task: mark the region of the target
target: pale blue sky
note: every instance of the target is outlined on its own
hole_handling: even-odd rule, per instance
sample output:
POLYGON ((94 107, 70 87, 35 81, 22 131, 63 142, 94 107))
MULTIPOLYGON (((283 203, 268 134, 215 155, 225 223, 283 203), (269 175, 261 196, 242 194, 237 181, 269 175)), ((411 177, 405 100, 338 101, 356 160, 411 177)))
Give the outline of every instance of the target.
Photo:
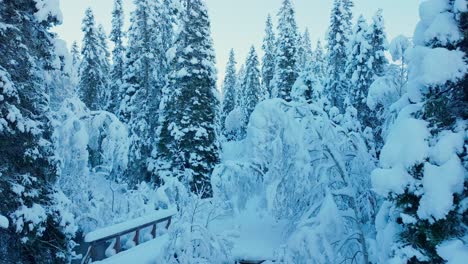
MULTIPOLYGON (((207 0, 212 24, 212 32, 217 58, 219 78, 223 78, 225 65, 228 57, 228 53, 231 48, 235 48, 238 65, 244 60, 252 43, 260 51, 263 37, 265 20, 268 13, 276 16, 282 0, 207 0)), ((355 0, 354 14, 355 18, 362 13, 366 18, 370 19, 375 11, 379 8, 383 9, 389 40, 400 34, 411 36, 418 20, 418 8, 419 0, 355 0)), ((81 21, 86 7, 91 6, 98 22, 103 24, 108 33, 110 29, 110 25, 113 0, 61 0, 61 8, 64 15, 64 24, 55 29, 63 39, 67 41, 70 46, 73 40, 81 41, 82 36, 81 29, 81 21)), ((293 0, 296 9, 298 25, 302 31, 308 27, 314 44, 317 39, 323 39, 329 23, 329 16, 333 0, 293 0)), ((129 17, 129 13, 132 8, 132 0, 124 0, 127 22, 129 17)))

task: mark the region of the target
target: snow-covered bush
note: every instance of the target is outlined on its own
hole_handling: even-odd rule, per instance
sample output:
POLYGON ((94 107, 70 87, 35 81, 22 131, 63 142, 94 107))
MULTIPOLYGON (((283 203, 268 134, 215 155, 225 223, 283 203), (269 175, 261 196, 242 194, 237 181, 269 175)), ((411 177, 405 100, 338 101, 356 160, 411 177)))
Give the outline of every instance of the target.
POLYGON ((355 109, 350 109, 341 119, 345 127, 338 125, 330 119, 319 105, 303 103, 288 103, 279 99, 270 99, 260 103, 252 114, 248 126, 246 139, 239 142, 232 142, 224 146, 223 163, 217 167, 212 178, 215 198, 224 199, 235 214, 245 209, 245 204, 252 199, 260 199, 258 209, 288 222, 286 234, 289 238, 284 249, 278 252, 278 257, 286 263, 326 263, 331 260, 336 261, 345 261, 352 258, 356 252, 361 252, 358 259, 368 259, 367 240, 371 233, 377 203, 370 188, 369 172, 374 168, 373 159, 368 150, 365 140, 359 133, 360 127, 356 119, 355 109), (320 251, 326 250, 327 254, 315 254, 310 248, 320 251), (332 224, 337 226, 336 233, 327 228, 332 224))
POLYGON ((223 213, 223 209, 211 199, 204 199, 181 189, 181 196, 179 202, 179 213, 171 227, 169 233, 169 241, 162 250, 163 254, 158 259, 159 263, 178 264, 188 264, 197 263, 201 264, 222 263, 234 263, 231 253, 232 243, 229 236, 212 232, 208 227, 210 223, 221 213, 223 213))
POLYGON ((169 200, 160 190, 156 190, 152 185, 143 182, 131 189, 125 182, 122 175, 127 165, 128 151, 128 139, 126 126, 117 119, 113 114, 103 111, 90 111, 78 98, 65 99, 61 108, 56 114, 54 135, 56 147, 56 154, 60 162, 60 166, 58 186, 72 202, 70 206, 81 231, 86 232, 114 223, 137 217, 162 207, 167 207, 169 200))

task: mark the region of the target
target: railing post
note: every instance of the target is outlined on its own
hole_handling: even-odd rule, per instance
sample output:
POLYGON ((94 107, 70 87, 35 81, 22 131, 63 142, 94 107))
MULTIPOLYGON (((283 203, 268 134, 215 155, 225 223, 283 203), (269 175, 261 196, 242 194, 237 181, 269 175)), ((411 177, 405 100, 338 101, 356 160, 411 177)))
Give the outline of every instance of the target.
POLYGON ((116 239, 115 243, 114 248, 116 252, 117 255, 121 250, 121 239, 119 234, 116 238, 116 239))
POLYGON ((136 247, 137 245, 138 247, 139 243, 140 229, 137 229, 135 232, 134 241, 136 247))
POLYGON ((169 217, 169 218, 166 225, 166 229, 168 229, 171 223, 172 219, 172 217, 169 217))
POLYGON ((153 239, 156 238, 156 228, 157 224, 155 223, 154 222, 151 232, 151 236, 152 234, 153 239))

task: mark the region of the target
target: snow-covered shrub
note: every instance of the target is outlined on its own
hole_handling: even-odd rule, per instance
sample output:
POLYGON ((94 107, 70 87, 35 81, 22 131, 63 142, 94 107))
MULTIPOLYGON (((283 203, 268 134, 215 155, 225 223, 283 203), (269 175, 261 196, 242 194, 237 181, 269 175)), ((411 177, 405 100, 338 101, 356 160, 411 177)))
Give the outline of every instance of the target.
POLYGON ((225 119, 224 128, 224 132, 227 140, 231 141, 232 140, 237 140, 241 139, 245 125, 246 122, 245 117, 240 107, 235 107, 232 111, 228 113, 225 119))
POLYGON ((279 99, 270 99, 260 103, 252 114, 248 126, 246 139, 239 142, 232 142, 224 146, 223 163, 217 167, 212 178, 215 198, 225 200, 235 213, 244 210, 245 204, 252 199, 260 199, 258 210, 263 210, 281 220, 286 220, 289 224, 286 231, 288 239, 284 249, 278 252, 278 257, 286 263, 326 263, 330 260, 345 261, 352 258, 356 252, 361 252, 358 259, 368 259, 367 240, 370 236, 377 203, 370 188, 369 174, 375 165, 370 154, 364 137, 359 134, 360 126, 356 119, 356 110, 351 108, 341 119, 345 127, 336 124, 319 105, 303 103, 288 103, 279 99), (319 251, 326 250, 327 254, 315 254, 308 249, 312 248, 319 251), (331 232, 327 227, 332 224, 337 226, 337 232, 331 232))
POLYGON ((65 100, 61 108, 56 114, 54 135, 56 147, 56 154, 60 162, 60 166, 58 186, 72 202, 70 206, 81 231, 87 232, 99 227, 137 217, 167 205, 160 200, 168 200, 160 195, 153 186, 142 182, 133 189, 122 180, 122 174, 126 167, 128 154, 128 139, 126 127, 113 114, 102 111, 89 111, 81 101, 75 98, 65 100))
POLYGON ((210 222, 214 220, 220 212, 222 213, 223 209, 211 199, 201 199, 201 197, 192 194, 186 191, 181 193, 182 197, 179 201, 179 215, 174 219, 169 232, 169 241, 162 250, 163 254, 158 259, 159 263, 178 264, 188 264, 197 263, 201 264, 222 263, 233 263, 234 261, 230 253, 232 246, 233 246, 229 236, 221 234, 216 234, 208 228, 210 222))

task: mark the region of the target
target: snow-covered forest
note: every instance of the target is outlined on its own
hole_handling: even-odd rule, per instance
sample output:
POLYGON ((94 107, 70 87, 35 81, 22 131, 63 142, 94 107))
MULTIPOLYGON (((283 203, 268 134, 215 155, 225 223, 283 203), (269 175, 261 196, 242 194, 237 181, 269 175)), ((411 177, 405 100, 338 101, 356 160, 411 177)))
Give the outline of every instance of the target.
POLYGON ((150 244, 157 231, 140 231, 109 242, 104 263, 166 263, 170 264, 235 263, 333 264, 463 264, 468 258, 468 9, 466 0, 422 0, 419 7, 419 21, 412 36, 387 37, 384 10, 375 10, 375 16, 367 17, 353 12, 353 0, 332 0, 327 35, 311 37, 308 30, 297 24, 294 0, 282 0, 276 14, 266 17, 262 47, 252 46, 245 60, 231 50, 223 79, 218 81, 210 18, 205 0, 135 0, 128 30, 125 25, 123 0, 114 0, 111 33, 99 25, 92 9, 87 9, 82 20, 83 40, 68 44, 51 30, 68 18, 61 14, 60 0, 0 0, 0 264, 84 263, 89 233, 98 230, 102 234, 116 224, 124 226, 169 212, 175 212, 168 229, 158 228, 159 244, 150 244), (119 254, 117 244, 127 251, 119 254))

